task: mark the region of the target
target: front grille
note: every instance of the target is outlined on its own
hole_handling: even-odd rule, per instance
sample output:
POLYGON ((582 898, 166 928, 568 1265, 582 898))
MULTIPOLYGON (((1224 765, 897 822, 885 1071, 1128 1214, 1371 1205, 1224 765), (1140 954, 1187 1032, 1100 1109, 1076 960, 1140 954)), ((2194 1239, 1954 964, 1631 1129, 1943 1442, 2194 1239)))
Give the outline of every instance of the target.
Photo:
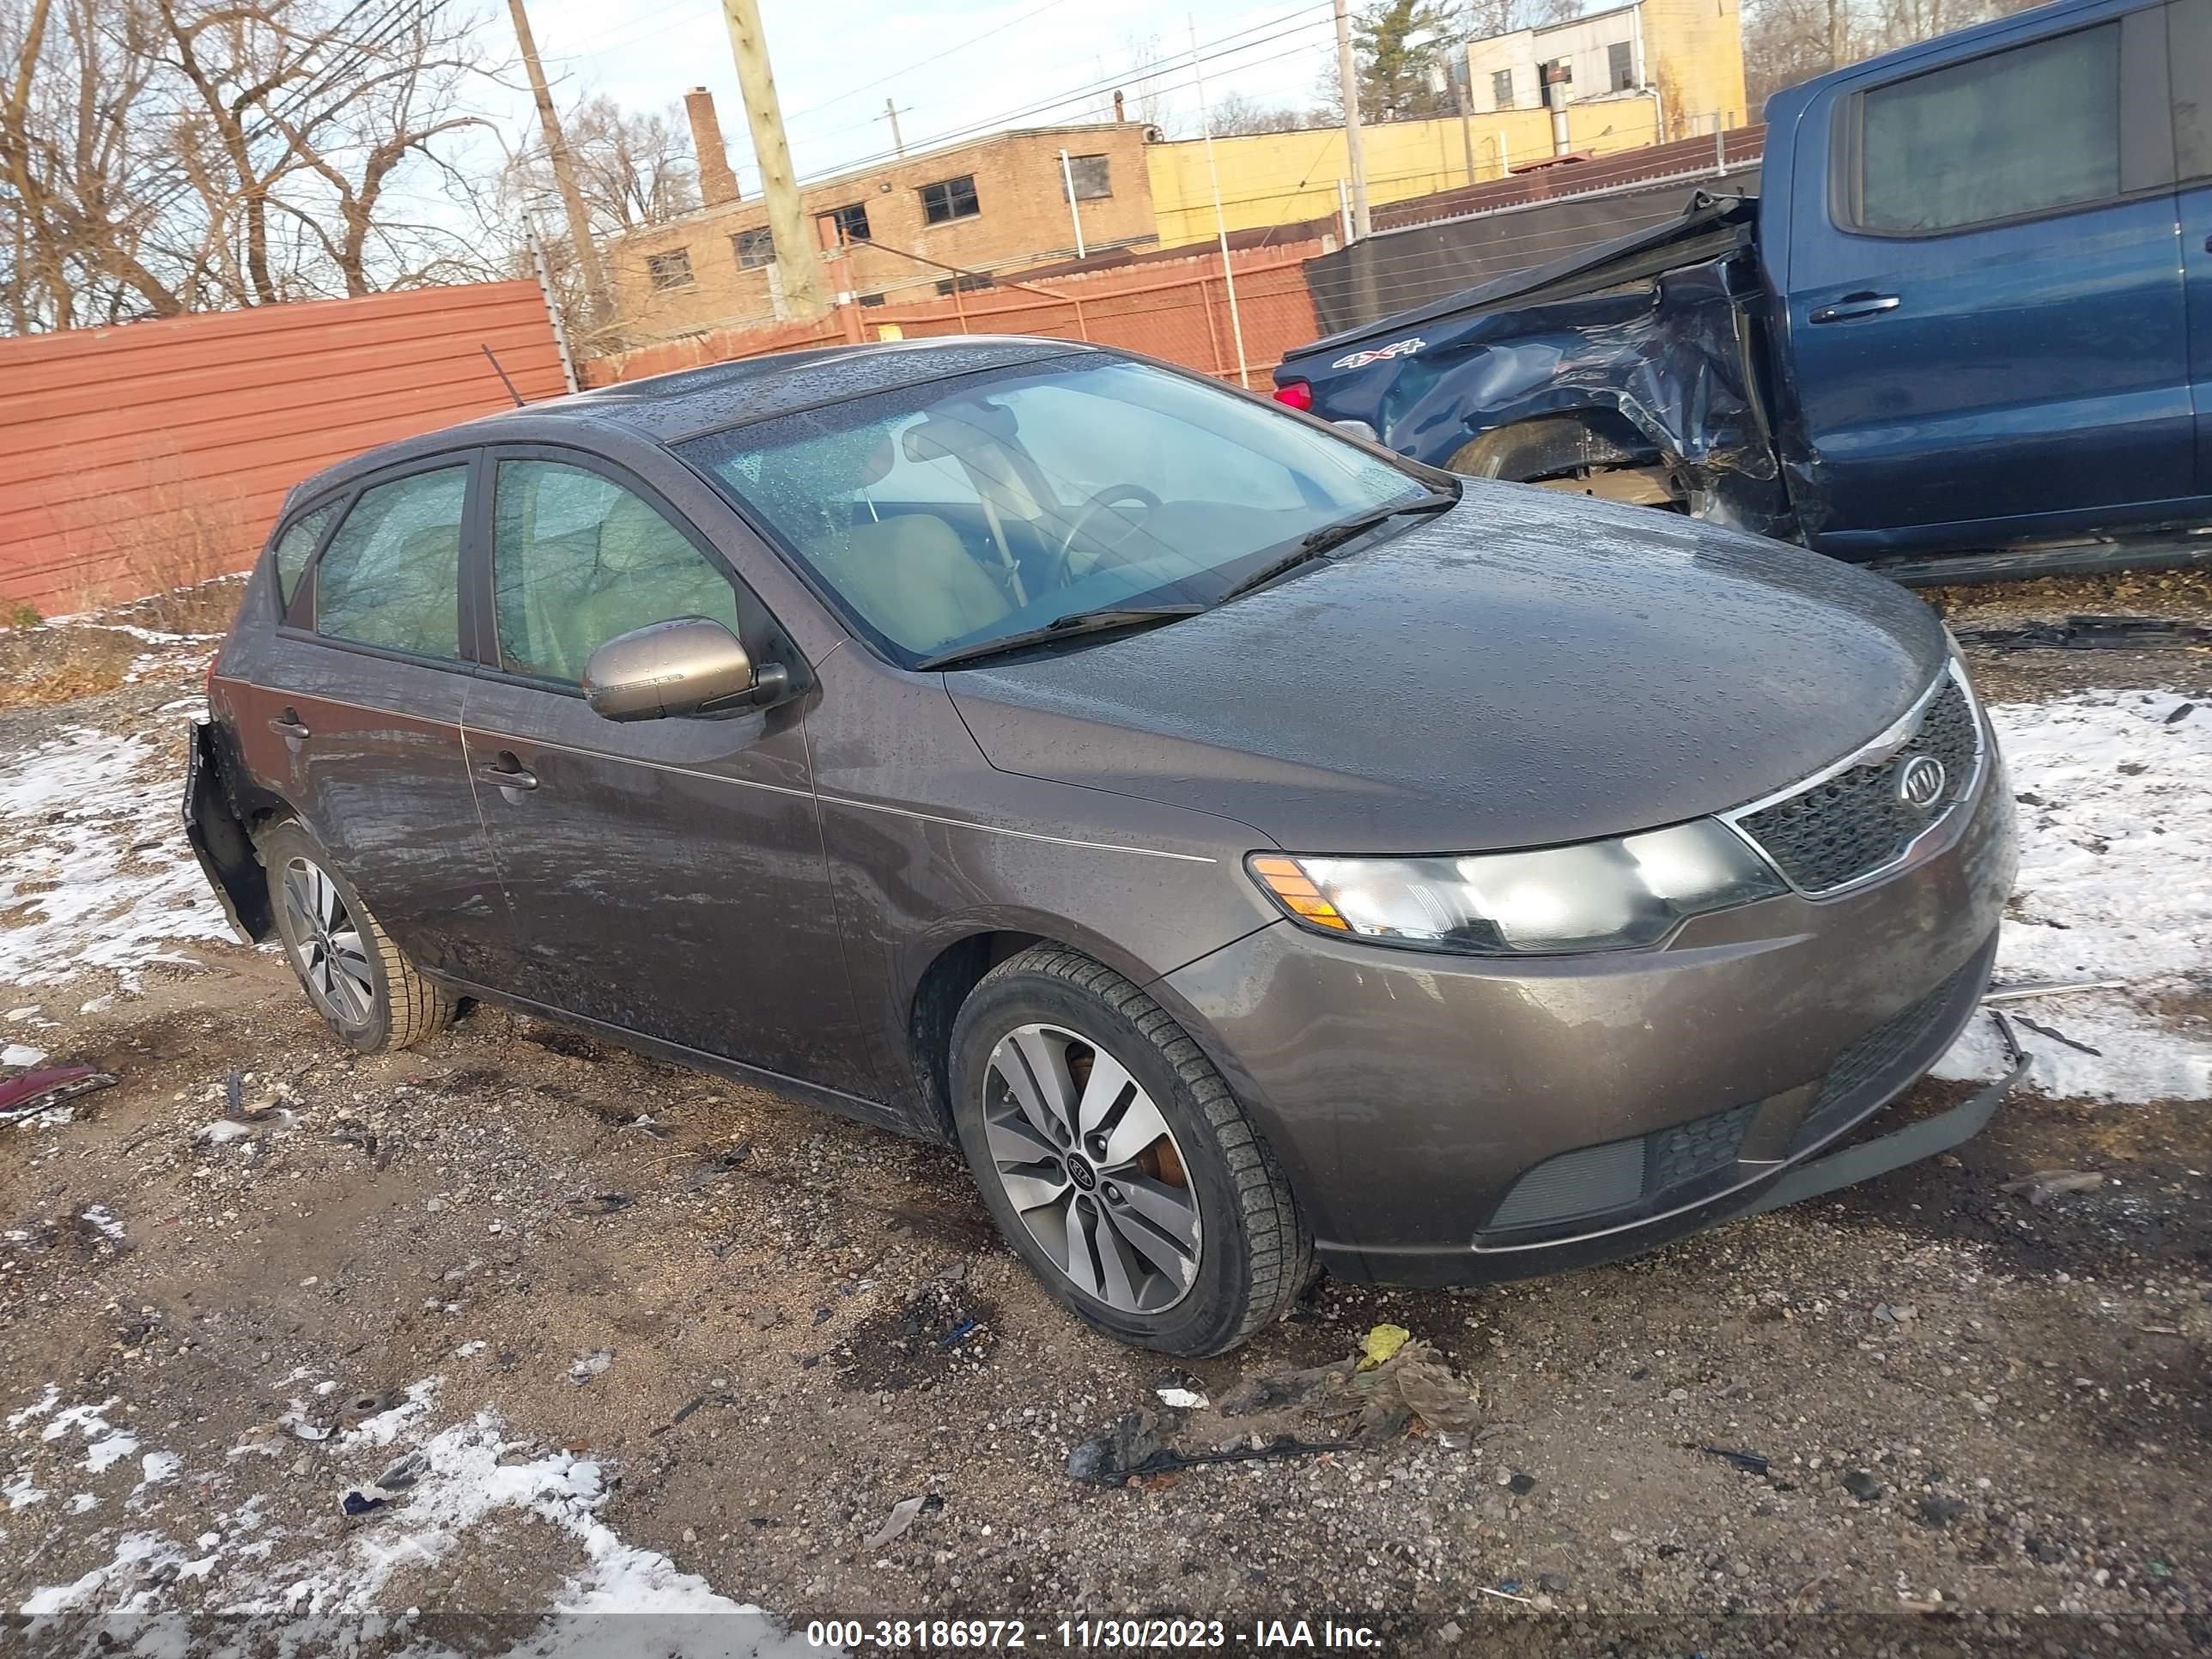
POLYGON ((1941 1024, 1962 982, 1982 966, 1978 957, 1922 997, 1845 1048, 1832 1065, 1800 1126, 1792 1150, 1802 1149, 1849 1122, 1866 1104, 1866 1092, 1925 1042, 1941 1024))
POLYGON ((1976 717, 1970 701, 1957 678, 1948 674, 1928 707, 1917 733, 1895 755, 1875 763, 1852 768, 1786 799, 1742 818, 1738 823, 1797 888, 1814 895, 1843 886, 1893 863, 1919 836, 1946 817, 1972 784, 1978 749, 1976 717), (1928 807, 1916 807, 1900 799, 1895 784, 1900 769, 1921 755, 1942 763, 1946 780, 1942 793, 1928 807))

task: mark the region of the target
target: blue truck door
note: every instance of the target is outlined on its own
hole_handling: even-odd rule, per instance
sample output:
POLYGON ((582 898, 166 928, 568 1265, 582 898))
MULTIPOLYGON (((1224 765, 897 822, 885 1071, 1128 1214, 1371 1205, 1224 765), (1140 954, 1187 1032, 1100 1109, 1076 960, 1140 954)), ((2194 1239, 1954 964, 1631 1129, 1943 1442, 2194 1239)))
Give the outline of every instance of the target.
POLYGON ((2189 353, 2197 428, 2196 484, 2199 493, 2212 496, 2212 0, 2176 0, 2168 7, 2169 60, 2173 102, 2177 168, 2181 183, 2179 215, 2187 295, 2189 353))
POLYGON ((2164 10, 2154 6, 2056 32, 2051 18, 1980 42, 1971 58, 1929 54, 1842 80, 1802 115, 1793 177, 1787 287, 1788 353, 1809 465, 1799 502, 1814 546, 1861 557, 1915 545, 1967 546, 2157 520, 2196 495, 2195 418, 2187 378, 2188 328, 2178 240, 2164 10))

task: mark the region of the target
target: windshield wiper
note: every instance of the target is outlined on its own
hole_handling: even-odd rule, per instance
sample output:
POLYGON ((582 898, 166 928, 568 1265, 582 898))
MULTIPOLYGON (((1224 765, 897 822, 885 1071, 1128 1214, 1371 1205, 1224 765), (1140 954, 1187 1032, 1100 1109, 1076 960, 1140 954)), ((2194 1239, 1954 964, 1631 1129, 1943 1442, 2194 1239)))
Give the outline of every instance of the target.
POLYGON ((1329 550, 1403 514, 1439 511, 1456 504, 1460 498, 1455 492, 1436 491, 1365 512, 1307 533, 1292 550, 1264 566, 1230 587, 1216 603, 1221 603, 1259 588, 1312 561, 1323 557, 1329 550))
POLYGON ((1145 607, 1109 607, 1069 613, 1042 626, 943 652, 920 660, 914 666, 920 671, 934 670, 1032 645, 1055 641, 1079 635, 1153 624, 1198 614, 1208 607, 1194 604, 1178 604, 1145 607))

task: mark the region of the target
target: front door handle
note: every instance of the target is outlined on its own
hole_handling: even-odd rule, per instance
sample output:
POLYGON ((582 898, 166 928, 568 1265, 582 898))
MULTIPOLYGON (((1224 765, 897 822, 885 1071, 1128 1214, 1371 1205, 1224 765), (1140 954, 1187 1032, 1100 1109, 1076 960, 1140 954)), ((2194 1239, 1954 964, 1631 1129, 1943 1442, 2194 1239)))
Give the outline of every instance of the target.
POLYGON ((477 776, 505 790, 516 791, 532 791, 539 787, 539 781, 534 774, 521 766, 518 759, 511 754, 502 753, 497 762, 483 764, 477 768, 477 776))
POLYGON ((1845 295, 1836 303, 1813 310, 1808 319, 1814 325, 1877 314, 1898 308, 1902 304, 1899 296, 1863 292, 1845 295))
POLYGON ((269 728, 294 744, 302 742, 312 736, 310 727, 300 721, 295 709, 287 707, 282 714, 268 720, 269 728))

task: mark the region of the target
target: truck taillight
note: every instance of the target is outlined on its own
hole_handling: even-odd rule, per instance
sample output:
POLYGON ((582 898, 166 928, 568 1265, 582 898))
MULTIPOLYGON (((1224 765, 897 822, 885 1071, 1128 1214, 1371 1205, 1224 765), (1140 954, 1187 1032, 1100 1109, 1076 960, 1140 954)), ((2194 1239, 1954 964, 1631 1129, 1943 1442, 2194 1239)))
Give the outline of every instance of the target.
POLYGON ((1293 409, 1303 411, 1310 410, 1313 405, 1313 398, 1310 386, 1303 381, 1291 380, 1279 385, 1273 394, 1274 399, 1293 409))

